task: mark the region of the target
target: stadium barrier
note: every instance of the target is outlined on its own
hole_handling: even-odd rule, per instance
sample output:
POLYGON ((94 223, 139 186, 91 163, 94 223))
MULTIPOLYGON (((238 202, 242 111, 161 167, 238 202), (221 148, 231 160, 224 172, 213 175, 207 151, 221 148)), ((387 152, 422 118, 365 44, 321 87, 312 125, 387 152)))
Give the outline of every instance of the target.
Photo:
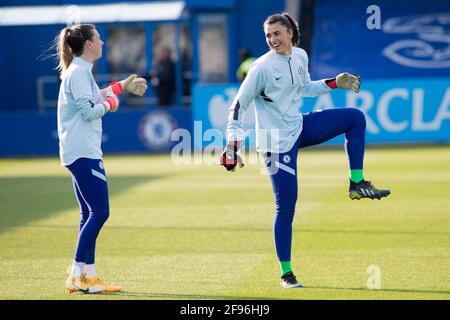
MULTIPOLYGON (((299 106, 300 112, 309 112, 314 110, 338 107, 357 107, 365 113, 367 122, 366 139, 367 144, 450 142, 450 78, 427 78, 429 79, 379 80, 365 80, 359 93, 343 90, 335 90, 328 94, 314 98, 302 98, 299 106)), ((105 153, 144 153, 169 152, 181 140, 180 130, 183 137, 189 136, 194 149, 198 149, 225 144, 225 132, 228 116, 228 110, 238 90, 238 84, 226 84, 222 85, 194 85, 192 110, 182 107, 175 107, 167 109, 151 108, 136 110, 122 110, 103 118, 103 127, 102 148, 105 153)), ((34 113, 25 113, 21 114, 7 113, 0 114, 0 156, 58 155, 58 149, 56 112, 47 112, 42 114, 34 113)), ((255 116, 252 107, 245 117, 245 128, 254 128, 255 116)), ((339 137, 327 143, 342 143, 343 137, 339 137)), ((251 135, 246 144, 251 146, 255 139, 251 135)))
MULTIPOLYGON (((170 152, 171 148, 178 141, 171 141, 171 135, 173 131, 180 128, 191 131, 191 111, 183 107, 173 107, 166 109, 152 108, 136 111, 125 110, 110 114, 103 118, 102 149, 104 153, 151 153, 170 152)), ((26 113, 20 114, 6 113, 0 114, 0 156, 34 156, 53 155, 57 156, 59 151, 57 129, 57 116, 55 111, 41 114, 35 113, 26 113)))

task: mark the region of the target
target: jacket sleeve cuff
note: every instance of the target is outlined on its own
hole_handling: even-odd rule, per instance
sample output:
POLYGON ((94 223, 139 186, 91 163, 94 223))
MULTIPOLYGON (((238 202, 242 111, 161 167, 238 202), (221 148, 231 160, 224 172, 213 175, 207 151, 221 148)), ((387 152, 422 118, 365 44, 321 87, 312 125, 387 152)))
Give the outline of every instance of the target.
POLYGON ((115 95, 119 95, 121 94, 123 90, 122 86, 120 82, 112 82, 110 85, 110 87, 115 95))
POLYGON ((331 78, 333 79, 326 79, 325 82, 328 86, 328 87, 332 89, 336 89, 337 87, 336 82, 336 78, 331 78))

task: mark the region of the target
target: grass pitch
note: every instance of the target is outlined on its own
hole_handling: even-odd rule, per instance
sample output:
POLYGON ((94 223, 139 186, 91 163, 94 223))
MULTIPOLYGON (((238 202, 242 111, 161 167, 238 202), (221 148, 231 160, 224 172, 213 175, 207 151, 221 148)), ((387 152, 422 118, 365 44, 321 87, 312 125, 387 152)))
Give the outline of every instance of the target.
POLYGON ((274 204, 269 177, 260 174, 260 165, 249 165, 231 175, 218 165, 173 165, 169 155, 147 156, 104 156, 109 183, 111 214, 97 241, 96 269, 100 277, 106 281, 123 286, 124 292, 118 294, 70 295, 64 292, 64 284, 75 248, 79 215, 68 171, 60 166, 58 158, 34 159, 0 159, 0 299, 319 299, 450 299, 450 148, 434 147, 368 149, 365 158, 365 179, 373 180, 376 186, 390 188, 392 193, 388 199, 352 201, 347 197, 348 182, 346 157, 343 150, 302 150, 299 155, 299 197, 293 235, 293 269, 305 289, 286 290, 279 287, 279 269, 273 244, 272 227, 274 204), (373 268, 379 271, 379 289, 367 289, 376 275, 371 273, 373 268))

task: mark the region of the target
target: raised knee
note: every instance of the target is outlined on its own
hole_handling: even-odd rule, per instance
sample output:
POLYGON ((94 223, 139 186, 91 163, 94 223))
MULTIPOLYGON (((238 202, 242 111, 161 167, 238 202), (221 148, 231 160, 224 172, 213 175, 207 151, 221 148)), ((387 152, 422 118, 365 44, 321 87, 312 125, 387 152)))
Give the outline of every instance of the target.
POLYGON ((356 108, 353 107, 348 109, 351 110, 353 119, 356 123, 365 127, 366 125, 366 118, 364 112, 357 108, 356 108))

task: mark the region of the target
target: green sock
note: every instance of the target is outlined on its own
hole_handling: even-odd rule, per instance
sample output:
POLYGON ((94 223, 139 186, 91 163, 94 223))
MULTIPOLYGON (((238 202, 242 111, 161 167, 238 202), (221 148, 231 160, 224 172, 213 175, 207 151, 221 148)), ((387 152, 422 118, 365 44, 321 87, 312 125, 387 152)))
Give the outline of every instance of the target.
POLYGON ((281 276, 282 276, 291 271, 292 271, 291 262, 289 261, 280 261, 281 272, 281 276))
POLYGON ((363 180, 364 180, 363 171, 363 169, 359 169, 357 170, 350 170, 350 178, 353 182, 358 183, 363 180))

